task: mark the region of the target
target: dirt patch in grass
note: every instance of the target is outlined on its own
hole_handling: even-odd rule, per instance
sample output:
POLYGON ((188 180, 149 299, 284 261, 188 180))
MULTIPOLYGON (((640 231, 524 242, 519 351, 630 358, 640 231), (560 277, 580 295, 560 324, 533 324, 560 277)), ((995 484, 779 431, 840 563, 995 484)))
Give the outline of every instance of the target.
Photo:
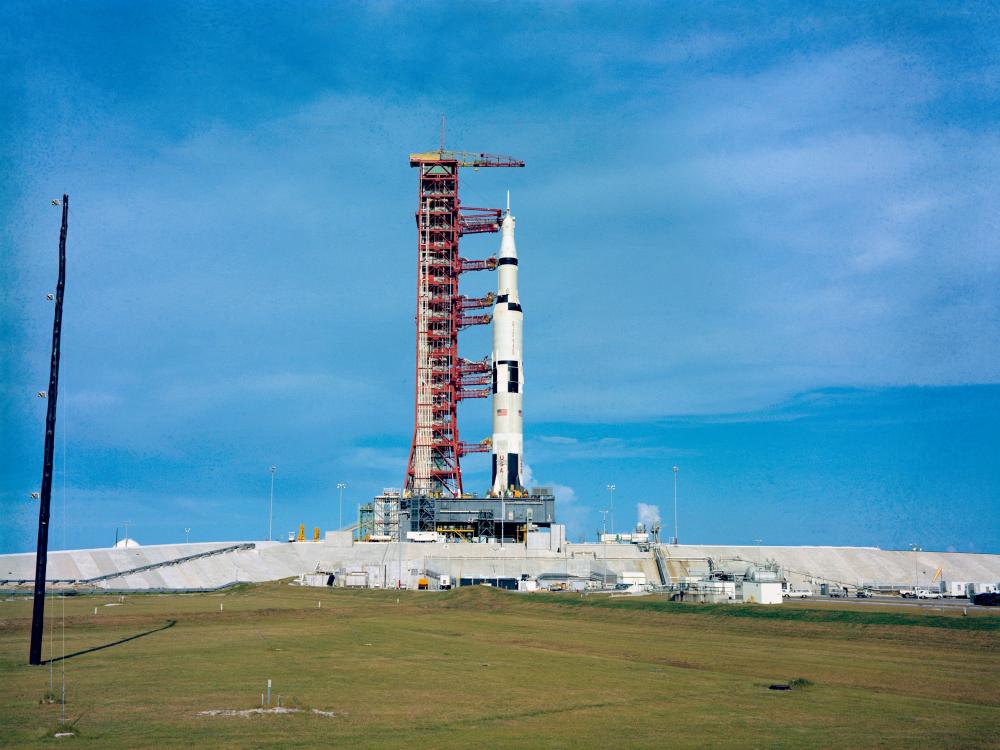
POLYGON ((230 717, 249 718, 254 716, 275 715, 289 715, 306 713, 328 717, 334 717, 338 715, 334 712, 317 709, 303 709, 291 707, 272 707, 270 708, 236 709, 215 709, 198 712, 198 716, 221 717, 230 717))

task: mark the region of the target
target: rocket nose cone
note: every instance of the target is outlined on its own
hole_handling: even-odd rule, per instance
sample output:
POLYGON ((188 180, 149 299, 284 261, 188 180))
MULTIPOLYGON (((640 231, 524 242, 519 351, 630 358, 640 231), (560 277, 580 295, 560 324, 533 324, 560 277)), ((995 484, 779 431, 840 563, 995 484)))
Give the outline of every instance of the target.
POLYGON ((513 231, 516 221, 515 216, 508 211, 504 216, 501 226, 502 229, 505 230, 513 231))
POLYGON ((517 252, 514 234, 515 221, 513 216, 509 215, 504 218, 502 225, 500 249, 499 256, 504 257, 517 258, 517 252))

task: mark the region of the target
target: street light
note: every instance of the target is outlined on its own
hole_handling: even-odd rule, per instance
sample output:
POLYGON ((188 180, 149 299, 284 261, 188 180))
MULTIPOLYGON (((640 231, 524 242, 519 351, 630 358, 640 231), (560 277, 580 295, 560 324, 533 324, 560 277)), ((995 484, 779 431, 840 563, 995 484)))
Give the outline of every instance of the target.
POLYGON ((274 487, 276 468, 275 464, 270 467, 271 479, 268 521, 268 541, 272 541, 273 502, 274 487))
POLYGON ((611 527, 611 533, 615 535, 614 501, 613 500, 614 492, 616 488, 616 484, 608 484, 607 488, 610 494, 610 505, 611 527))
POLYGON ((339 491, 340 497, 339 520, 339 524, 338 529, 343 529, 343 490, 348 486, 344 483, 338 483, 336 486, 339 491))
POLYGON ((191 530, 188 526, 184 529, 185 535, 185 544, 189 543, 189 534, 191 530))
POLYGON ((674 545, 678 545, 678 524, 677 501, 677 484, 679 467, 675 465, 672 467, 673 475, 674 505, 674 516, 675 526, 674 545))

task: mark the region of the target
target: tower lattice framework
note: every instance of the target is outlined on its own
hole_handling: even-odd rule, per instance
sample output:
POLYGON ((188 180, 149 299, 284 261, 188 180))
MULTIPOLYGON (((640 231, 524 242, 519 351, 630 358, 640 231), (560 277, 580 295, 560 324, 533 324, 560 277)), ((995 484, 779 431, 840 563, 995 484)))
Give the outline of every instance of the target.
POLYGON ((463 493, 460 458, 467 453, 489 451, 488 443, 462 443, 459 437, 457 408, 460 400, 486 397, 490 394, 491 366, 488 358, 472 361, 458 356, 458 333, 465 327, 490 323, 490 315, 474 312, 491 307, 495 299, 492 293, 477 299, 459 293, 459 279, 464 272, 496 269, 496 257, 479 260, 464 259, 459 254, 459 239, 466 234, 496 232, 500 229, 502 210, 462 207, 459 197, 459 171, 461 167, 524 167, 524 163, 506 156, 441 150, 410 155, 410 165, 419 169, 417 223, 418 243, 416 319, 416 370, 414 430, 405 483, 405 494, 455 498, 463 493))

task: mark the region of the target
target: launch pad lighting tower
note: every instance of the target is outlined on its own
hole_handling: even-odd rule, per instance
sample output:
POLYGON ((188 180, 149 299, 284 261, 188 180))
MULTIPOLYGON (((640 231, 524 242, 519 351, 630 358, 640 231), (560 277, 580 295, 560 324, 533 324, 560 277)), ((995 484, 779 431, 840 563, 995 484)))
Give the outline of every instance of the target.
POLYGON ((615 526, 614 509, 614 492, 616 489, 616 485, 612 484, 608 484, 607 488, 610 494, 610 503, 611 529, 611 534, 616 534, 615 526))
POLYGON ((416 374, 414 431, 404 488, 404 496, 458 497, 463 493, 460 459, 465 453, 490 451, 488 443, 468 444, 460 442, 457 421, 457 404, 463 399, 488 397, 491 393, 492 369, 488 358, 472 361, 458 357, 458 332, 467 326, 489 324, 490 314, 468 315, 469 311, 492 307, 495 295, 474 299, 460 295, 458 286, 461 273, 496 269, 497 257, 473 261, 459 256, 459 239, 466 234, 499 232, 503 210, 462 207, 458 193, 458 174, 460 167, 523 167, 525 162, 505 156, 444 150, 443 139, 440 150, 410 154, 410 166, 419 169, 417 220, 418 239, 416 321, 416 374))
POLYGON ((270 488, 269 504, 268 523, 268 541, 272 541, 272 531, 273 509, 274 484, 275 478, 276 466, 272 465, 270 468, 271 479, 270 488))
POLYGON ((339 520, 338 529, 343 529, 343 490, 348 486, 344 483, 337 483, 336 487, 339 491, 339 520))
POLYGON ((673 540, 674 545, 679 545, 678 536, 678 524, 677 501, 677 484, 679 467, 675 465, 672 467, 673 475, 673 488, 674 522, 675 527, 674 542, 673 540))

